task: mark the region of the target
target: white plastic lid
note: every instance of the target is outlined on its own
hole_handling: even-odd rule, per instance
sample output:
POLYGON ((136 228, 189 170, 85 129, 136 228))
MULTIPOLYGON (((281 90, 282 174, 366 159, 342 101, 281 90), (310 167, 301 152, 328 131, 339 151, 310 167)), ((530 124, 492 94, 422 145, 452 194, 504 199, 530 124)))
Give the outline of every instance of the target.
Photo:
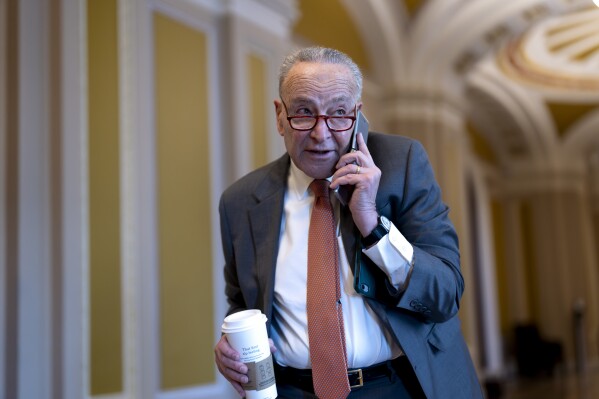
POLYGON ((225 318, 221 328, 223 333, 236 333, 254 328, 267 320, 266 316, 258 309, 251 309, 238 312, 230 315, 225 318))

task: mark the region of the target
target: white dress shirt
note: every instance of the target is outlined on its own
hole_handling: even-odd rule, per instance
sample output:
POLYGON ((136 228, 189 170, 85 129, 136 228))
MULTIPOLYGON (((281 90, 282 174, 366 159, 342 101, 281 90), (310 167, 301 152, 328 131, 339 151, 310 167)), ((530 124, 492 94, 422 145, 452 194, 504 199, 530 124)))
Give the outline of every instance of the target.
MULTIPOLYGON (((275 359, 279 364, 300 369, 311 368, 308 341, 306 302, 308 233, 311 213, 315 195, 307 188, 313 179, 306 175, 291 162, 280 233, 280 244, 276 267, 273 316, 271 337, 278 350, 274 355, 275 359)), ((353 288, 353 274, 346 256, 342 239, 337 228, 340 258, 341 297, 349 368, 365 367, 397 357, 401 354, 401 350, 391 337, 390 333, 364 299, 353 288)), ((413 247, 393 225, 390 232, 375 245, 363 251, 376 264, 386 273, 390 281, 397 289, 401 289, 406 282, 411 266, 413 247)), ((331 196, 338 227, 339 225, 339 203, 331 196)))

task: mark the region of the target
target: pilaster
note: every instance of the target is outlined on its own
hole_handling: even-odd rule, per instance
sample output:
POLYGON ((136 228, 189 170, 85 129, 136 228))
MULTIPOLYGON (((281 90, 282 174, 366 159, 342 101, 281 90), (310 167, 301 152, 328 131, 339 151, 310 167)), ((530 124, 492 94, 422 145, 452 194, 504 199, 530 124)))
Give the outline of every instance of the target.
POLYGON ((513 323, 525 321, 536 323, 544 337, 561 341, 566 362, 571 365, 574 361, 575 339, 573 328, 574 308, 582 301, 585 306, 585 333, 589 358, 596 360, 598 346, 597 335, 599 312, 599 296, 594 288, 598 280, 597 258, 593 230, 592 206, 586 171, 571 169, 553 170, 536 167, 534 171, 510 176, 498 190, 510 217, 510 229, 506 256, 518 263, 512 264, 508 261, 510 287, 510 318, 513 323))

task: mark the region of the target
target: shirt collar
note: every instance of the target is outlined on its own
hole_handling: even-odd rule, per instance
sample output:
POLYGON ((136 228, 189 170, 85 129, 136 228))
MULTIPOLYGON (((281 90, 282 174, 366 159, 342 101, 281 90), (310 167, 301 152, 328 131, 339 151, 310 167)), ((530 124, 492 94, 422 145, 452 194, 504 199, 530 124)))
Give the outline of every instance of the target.
MULTIPOLYGON (((305 198, 308 194, 308 188, 314 179, 306 174, 302 171, 294 164, 293 160, 291 160, 290 170, 289 177, 288 185, 289 189, 289 194, 298 200, 305 198)), ((326 179, 330 182, 332 180, 332 176, 326 179)))

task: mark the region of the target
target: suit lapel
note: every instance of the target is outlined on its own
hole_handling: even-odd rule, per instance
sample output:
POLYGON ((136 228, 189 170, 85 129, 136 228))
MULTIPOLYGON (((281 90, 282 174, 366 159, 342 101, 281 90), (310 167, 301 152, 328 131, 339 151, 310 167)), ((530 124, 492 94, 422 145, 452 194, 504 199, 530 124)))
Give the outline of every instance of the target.
POLYGON ((268 175, 258 186, 254 194, 256 204, 249 212, 250 225, 256 256, 256 266, 259 289, 263 294, 264 311, 269 321, 271 320, 272 308, 272 300, 274 289, 275 266, 278 253, 280 231, 289 162, 289 157, 285 155, 273 164, 268 175))
POLYGON ((340 228, 344 247, 348 262, 353 273, 355 273, 355 262, 357 242, 357 232, 353 220, 351 213, 347 206, 341 206, 340 219, 340 228))

